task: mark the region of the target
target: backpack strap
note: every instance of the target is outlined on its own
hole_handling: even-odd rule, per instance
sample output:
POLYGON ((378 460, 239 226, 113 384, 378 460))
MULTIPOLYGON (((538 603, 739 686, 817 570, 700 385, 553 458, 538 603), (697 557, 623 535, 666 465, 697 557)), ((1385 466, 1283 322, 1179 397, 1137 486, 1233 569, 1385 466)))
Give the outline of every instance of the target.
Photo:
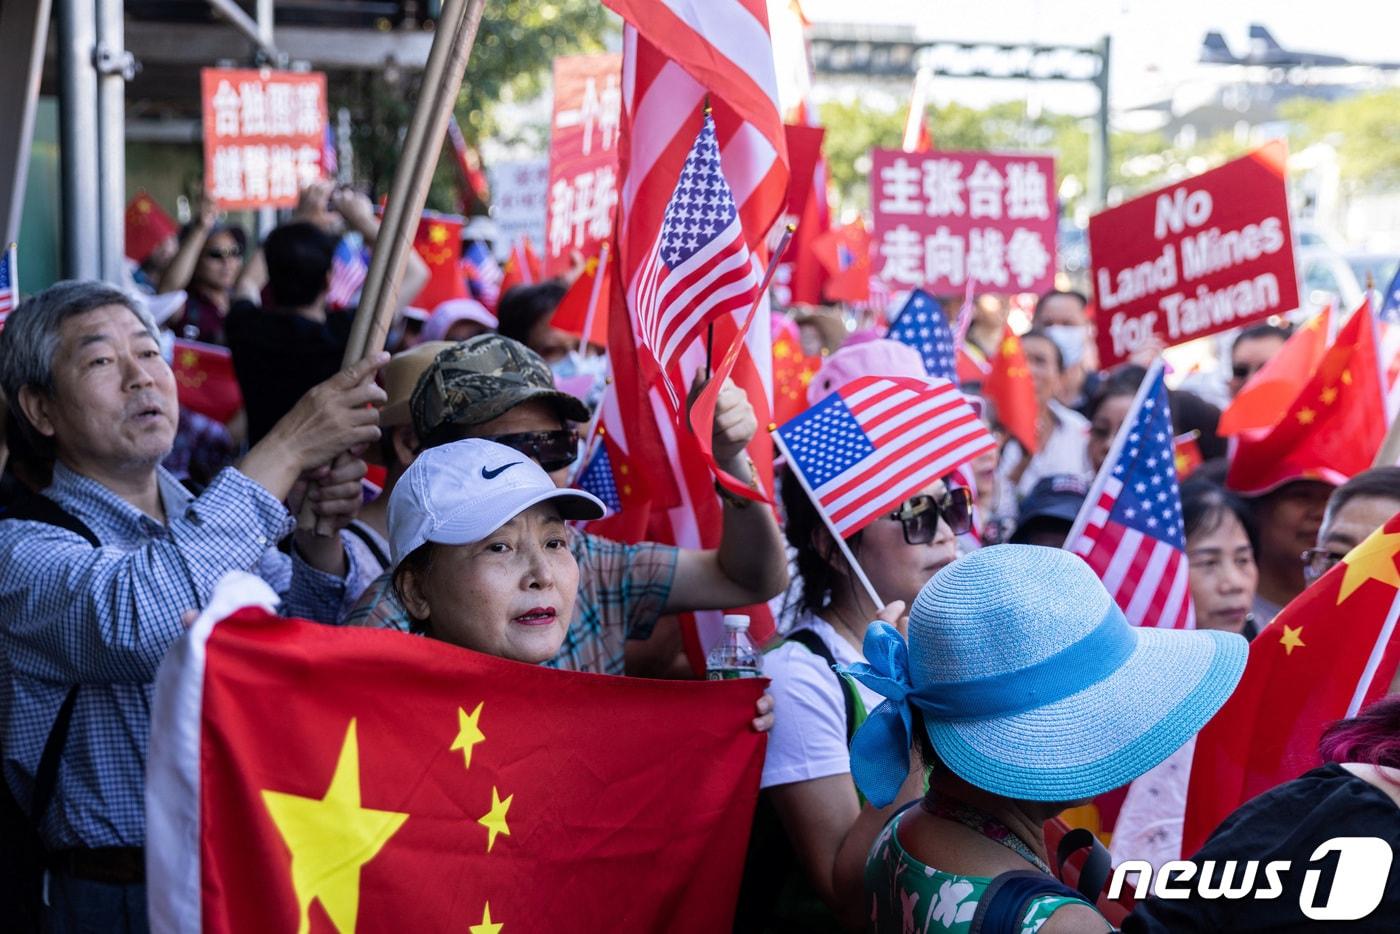
POLYGON ((79 518, 66 510, 53 500, 41 494, 34 493, 21 496, 0 515, 0 520, 8 519, 40 522, 65 529, 78 535, 86 540, 95 548, 100 547, 100 543, 95 533, 79 518))
POLYGON ((1026 911, 1035 900, 1047 896, 1056 896, 1081 901, 1083 896, 1053 878, 1035 870, 1016 870, 1002 873, 993 878, 980 897, 969 928, 970 934, 1019 934, 1026 911))
POLYGON ((1058 844, 1056 858, 1056 871, 1062 878, 1064 864, 1071 855, 1087 847, 1090 851, 1080 871, 1077 888, 1080 895, 1091 903, 1096 903, 1111 872, 1111 858, 1109 852, 1092 832, 1084 828, 1077 828, 1065 834, 1058 844))
POLYGON ((358 520, 355 520, 346 525, 344 530, 351 533, 365 545, 378 562, 381 568, 387 570, 391 568, 390 559, 376 539, 371 530, 358 520))
POLYGON ((836 678, 841 691, 845 711, 846 735, 848 743, 853 736, 857 727, 855 708, 844 678, 834 670, 837 663, 830 649, 817 633, 810 629, 800 628, 787 634, 785 641, 796 642, 823 660, 836 678))

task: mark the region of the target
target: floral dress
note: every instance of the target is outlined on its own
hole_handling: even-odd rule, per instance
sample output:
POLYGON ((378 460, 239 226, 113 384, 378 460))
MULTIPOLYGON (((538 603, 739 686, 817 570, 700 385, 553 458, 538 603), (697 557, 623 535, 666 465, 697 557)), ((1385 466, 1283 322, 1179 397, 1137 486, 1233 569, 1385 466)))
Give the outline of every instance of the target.
MULTIPOLYGON (((875 842, 865 870, 866 890, 872 897, 870 930, 883 934, 925 934, 929 932, 964 934, 970 931, 972 919, 980 899, 991 882, 991 877, 967 876, 944 872, 923 864, 908 853, 899 842, 895 829, 907 811, 902 811, 889 821, 875 842)), ((1086 904, 1078 899, 1051 895, 1034 899, 1021 921, 1021 934, 1034 934, 1057 909, 1070 904, 1086 904)), ((1105 920, 1104 931, 1112 930, 1105 920)))

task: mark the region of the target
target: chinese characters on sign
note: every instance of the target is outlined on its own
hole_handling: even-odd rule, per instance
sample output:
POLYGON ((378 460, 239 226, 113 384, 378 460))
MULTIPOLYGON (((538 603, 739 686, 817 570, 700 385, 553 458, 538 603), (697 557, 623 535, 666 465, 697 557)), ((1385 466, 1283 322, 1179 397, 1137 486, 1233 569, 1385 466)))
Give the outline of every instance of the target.
POLYGON ((1091 216, 1089 226, 1094 288, 1099 310, 1098 346, 1101 365, 1111 367, 1154 339, 1167 347, 1295 309, 1298 300, 1284 171, 1286 148, 1276 141, 1220 167, 1091 216))
POLYGON ((488 171, 492 196, 492 217, 500 233, 502 242, 514 243, 527 236, 533 245, 545 243, 545 226, 549 172, 548 162, 543 159, 524 160, 493 163, 488 171))
POLYGON ((261 70, 202 69, 201 73, 206 196, 223 209, 295 206, 300 188, 321 176, 327 119, 325 74, 261 70))
POLYGON ((895 289, 921 288, 937 295, 962 293, 970 278, 976 291, 1039 292, 1053 288, 1057 218, 1054 164, 1052 156, 966 152, 908 153, 877 149, 872 153, 872 202, 876 243, 875 270, 878 276, 895 289))
POLYGON ((544 262, 547 277, 567 271, 571 252, 579 249, 587 258, 597 254, 599 244, 611 234, 617 200, 617 147, 621 106, 621 55, 613 54, 556 58, 554 65, 554 103, 549 161, 547 227, 544 262))

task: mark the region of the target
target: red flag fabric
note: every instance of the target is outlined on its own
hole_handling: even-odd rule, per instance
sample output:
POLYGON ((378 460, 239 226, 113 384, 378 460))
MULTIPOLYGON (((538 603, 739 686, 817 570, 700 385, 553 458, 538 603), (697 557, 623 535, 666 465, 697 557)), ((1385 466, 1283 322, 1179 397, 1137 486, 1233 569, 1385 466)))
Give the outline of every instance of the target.
POLYGON ((1204 464, 1205 458, 1198 444, 1199 430, 1194 430, 1175 437, 1173 443, 1175 465, 1179 482, 1183 482, 1200 467, 1204 464))
POLYGON ((601 272, 602 281, 598 283, 599 269, 599 257, 592 257, 586 263, 583 272, 568 289, 556 309, 551 321, 553 327, 585 339, 584 328, 588 318, 588 308, 597 289, 596 307, 589 333, 586 337, 587 342, 603 347, 607 346, 609 311, 611 292, 611 263, 607 264, 601 272))
POLYGON ((807 409, 807 388, 820 366, 821 357, 806 355, 802 349, 799 330, 795 322, 784 314, 772 313, 773 341, 772 345, 774 393, 773 422, 783 424, 807 409))
POLYGON ((1370 467, 1387 431, 1384 381, 1379 369, 1374 320, 1368 302, 1364 302, 1347 322, 1311 377, 1273 428, 1261 437, 1241 437, 1232 454, 1226 483, 1230 488, 1246 494, 1261 494, 1295 478, 1314 478, 1338 485, 1370 467))
POLYGON ((764 737, 749 725, 763 681, 677 683, 573 673, 526 665, 399 633, 330 627, 245 608, 219 622, 203 618, 168 654, 158 677, 152 727, 148 812, 152 922, 156 930, 251 931, 716 931, 730 928, 764 750, 764 737))
POLYGON ((413 246, 428 267, 430 277, 414 301, 420 306, 431 310, 442 302, 452 299, 469 297, 461 266, 461 232, 464 221, 459 217, 425 213, 419 222, 413 246))
POLYGON ((1285 343, 1279 352, 1250 377, 1239 393, 1222 412, 1216 432, 1222 437, 1273 427, 1292 404, 1317 369, 1326 351, 1332 311, 1329 305, 1298 329, 1285 343))
POLYGON ((1252 642, 1244 675, 1229 700, 1197 737, 1186 809, 1182 854, 1193 854, 1226 815, 1251 798, 1321 764, 1316 746, 1327 723, 1354 714, 1362 707, 1388 693, 1400 653, 1395 624, 1400 617, 1400 568, 1400 518, 1399 514, 1367 538, 1330 571, 1291 602, 1252 642))
POLYGON ((523 236, 512 245, 510 254, 502 270, 502 276, 499 287, 499 293, 502 297, 510 289, 519 285, 531 285, 539 283, 542 277, 542 261, 536 253, 528 236, 523 236))
POLYGON ((828 274, 813 251, 814 241, 827 232, 830 221, 830 212, 826 193, 828 170, 820 149, 825 129, 813 126, 784 124, 791 163, 791 173, 788 189, 787 213, 798 220, 792 243, 782 265, 786 267, 787 304, 821 304, 828 274))
POLYGON ((204 415, 225 424, 244 406, 241 392, 232 363, 231 353, 227 347, 176 338, 173 349, 172 368, 176 380, 178 400, 181 406, 204 415))
POLYGON ((175 222, 150 195, 140 191, 125 208, 125 251, 127 257, 139 263, 144 262, 161 242, 179 232, 175 222))
POLYGON ((1007 325, 996 353, 989 362, 989 369, 982 378, 982 394, 994 403, 998 421, 1029 453, 1034 454, 1038 450, 1037 421, 1038 409, 1034 387, 1019 337, 1007 325))
POLYGON ((858 219, 851 223, 829 231, 812 241, 813 252, 828 274, 829 278, 824 289, 825 295, 829 300, 853 303, 864 302, 870 299, 871 262, 870 257, 871 238, 862 221, 858 219))
POLYGON ((447 127, 448 140, 451 145, 460 180, 463 185, 463 209, 468 213, 476 213, 471 211, 473 199, 485 208, 490 206, 490 194, 489 185, 485 174, 481 167, 481 159, 476 150, 466 140, 454 113, 447 127))

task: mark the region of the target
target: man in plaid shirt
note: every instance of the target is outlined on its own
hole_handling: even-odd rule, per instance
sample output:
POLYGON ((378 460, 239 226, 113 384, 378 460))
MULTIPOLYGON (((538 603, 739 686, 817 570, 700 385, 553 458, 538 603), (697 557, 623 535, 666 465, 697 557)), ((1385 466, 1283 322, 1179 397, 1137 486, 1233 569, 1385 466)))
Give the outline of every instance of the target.
POLYGON ((309 505, 324 531, 341 529, 357 511, 364 463, 342 454, 379 436, 373 405, 384 398, 373 377, 387 354, 357 364, 312 390, 238 465, 223 470, 195 497, 160 466, 175 437, 178 406, 174 376, 160 353, 155 324, 143 307, 104 283, 69 281, 32 296, 12 312, 0 337, 0 384, 26 445, 52 466, 52 484, 0 523, 0 748, 4 782, 37 827, 47 853, 45 930, 145 931, 144 774, 155 672, 167 648, 184 632, 183 614, 205 605, 218 579, 231 569, 257 573, 282 595, 287 613, 328 622, 338 619, 361 574, 337 535, 298 530, 288 554, 276 548, 296 525, 283 500, 298 504, 312 475, 319 486, 309 505), (63 709, 70 711, 48 800, 35 802, 39 761, 63 709))
MULTIPOLYGON (((696 610, 723 609, 765 602, 787 586, 786 553, 772 511, 742 499, 725 497, 723 537, 718 549, 706 551, 645 542, 629 546, 575 530, 570 545, 579 566, 579 592, 574 615, 561 652, 547 664, 559 668, 610 674, 624 674, 628 640, 648 640, 659 616, 696 610)), ((487 438, 514 448, 538 462, 562 487, 577 453, 578 438, 569 423, 588 421, 589 411, 580 400, 556 389, 549 366, 525 345, 496 334, 481 335, 440 352, 419 381, 410 401, 413 429, 423 449, 470 437, 487 438)), ((727 470, 744 479, 750 470, 743 452, 758 426, 744 392, 730 385, 721 393, 715 416, 715 453, 727 470)), ((415 624, 395 592, 391 571, 376 578, 349 616, 349 624, 414 631, 415 624)), ((648 658, 653 670, 664 670, 665 659, 648 658)))

